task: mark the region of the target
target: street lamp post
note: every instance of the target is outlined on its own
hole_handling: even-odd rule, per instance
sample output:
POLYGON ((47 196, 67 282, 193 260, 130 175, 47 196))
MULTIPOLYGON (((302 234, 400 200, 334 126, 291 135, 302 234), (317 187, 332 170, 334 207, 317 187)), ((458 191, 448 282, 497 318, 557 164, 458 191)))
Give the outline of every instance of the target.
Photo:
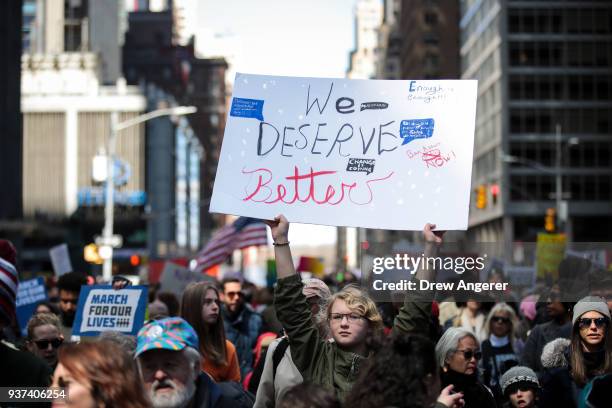
MULTIPOLYGON (((554 170, 537 162, 510 155, 502 154, 502 160, 507 163, 519 163, 533 168, 539 171, 555 176, 555 205, 557 216, 560 221, 559 229, 563 231, 564 225, 567 220, 567 202, 563 200, 562 181, 562 174, 561 170, 562 160, 562 149, 561 126, 560 124, 556 124, 555 131, 555 165, 554 170)), ((568 140, 569 146, 578 144, 578 139, 573 137, 568 140)))
POLYGON ((120 131, 130 127, 147 121, 156 118, 169 115, 176 116, 191 114, 197 111, 196 107, 190 106, 179 106, 168 108, 160 109, 146 113, 122 122, 118 122, 118 113, 115 111, 111 112, 110 134, 107 144, 107 172, 105 194, 105 221, 102 236, 102 244, 100 250, 100 254, 103 259, 103 280, 107 282, 111 282, 112 276, 113 241, 114 205, 114 160, 116 145, 116 139, 120 131))

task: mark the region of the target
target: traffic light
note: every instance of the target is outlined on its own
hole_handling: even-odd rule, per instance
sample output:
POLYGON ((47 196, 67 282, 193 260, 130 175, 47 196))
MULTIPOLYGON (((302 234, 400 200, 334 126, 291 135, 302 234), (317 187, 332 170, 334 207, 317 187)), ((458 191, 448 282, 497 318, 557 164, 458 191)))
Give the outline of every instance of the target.
POLYGON ((140 255, 134 254, 130 256, 130 265, 134 267, 136 267, 140 265, 141 261, 140 255))
POLYGON ((497 204, 499 194, 500 190, 499 184, 493 184, 490 186, 490 190, 492 199, 492 204, 495 205, 497 204))
POLYGON ((546 210, 545 221, 545 230, 548 232, 554 232, 556 228, 556 210, 553 208, 549 208, 546 210))
POLYGON ((476 208, 481 209, 482 209, 486 208, 487 204, 487 194, 486 187, 485 185, 481 185, 477 187, 476 192, 476 208))

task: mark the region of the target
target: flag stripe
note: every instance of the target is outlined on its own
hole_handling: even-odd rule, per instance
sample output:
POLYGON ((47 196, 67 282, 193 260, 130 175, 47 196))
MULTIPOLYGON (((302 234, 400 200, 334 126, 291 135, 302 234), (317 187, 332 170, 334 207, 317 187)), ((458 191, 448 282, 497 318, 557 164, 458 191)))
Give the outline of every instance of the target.
POLYGON ((267 237, 266 225, 260 220, 249 218, 241 217, 232 224, 224 227, 217 231, 203 249, 196 255, 196 270, 205 270, 224 261, 231 255, 234 250, 245 248, 250 246, 267 245, 268 242, 267 237))

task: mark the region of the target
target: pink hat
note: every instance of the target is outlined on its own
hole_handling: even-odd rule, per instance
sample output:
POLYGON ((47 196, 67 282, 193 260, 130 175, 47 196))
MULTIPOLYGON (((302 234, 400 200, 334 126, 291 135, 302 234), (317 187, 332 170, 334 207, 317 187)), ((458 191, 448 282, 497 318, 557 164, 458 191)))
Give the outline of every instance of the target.
POLYGON ((520 312, 529 320, 534 320, 536 316, 536 307, 537 295, 529 295, 522 300, 520 304, 520 312))

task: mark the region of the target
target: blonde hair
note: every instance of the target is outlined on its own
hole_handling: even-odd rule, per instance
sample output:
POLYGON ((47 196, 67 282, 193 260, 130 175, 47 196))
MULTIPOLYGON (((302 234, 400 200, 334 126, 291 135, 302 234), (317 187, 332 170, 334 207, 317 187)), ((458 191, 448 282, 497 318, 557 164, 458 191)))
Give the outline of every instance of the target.
POLYGON ((370 297, 355 285, 347 285, 341 290, 330 297, 327 306, 327 319, 330 320, 333 305, 336 300, 343 300, 351 311, 358 313, 366 319, 369 323, 369 327, 374 331, 382 330, 383 325, 382 318, 375 304, 370 297))
POLYGON ((61 334, 61 329, 59 317, 52 313, 39 313, 34 315, 33 315, 27 324, 27 335, 29 340, 32 340, 34 337, 34 329, 41 326, 47 325, 51 325, 57 328, 57 329, 61 334))
POLYGON ((511 322, 511 328, 508 334, 511 344, 515 345, 514 344, 515 340, 516 340, 515 335, 518 325, 518 319, 516 313, 512 307, 506 303, 502 302, 496 304, 490 311, 485 321, 484 328, 487 338, 491 335, 491 320, 497 313, 501 312, 505 312, 508 316, 511 322))

